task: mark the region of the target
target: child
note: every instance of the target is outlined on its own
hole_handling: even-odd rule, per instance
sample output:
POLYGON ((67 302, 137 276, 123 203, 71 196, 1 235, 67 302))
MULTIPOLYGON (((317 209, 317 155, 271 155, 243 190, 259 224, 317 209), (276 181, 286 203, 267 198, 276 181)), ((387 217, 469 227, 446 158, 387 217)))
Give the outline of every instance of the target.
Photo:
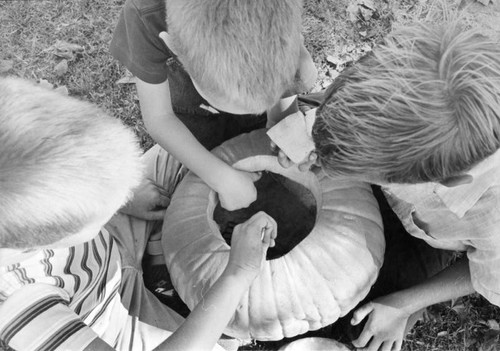
POLYGON ((318 110, 313 132, 319 163, 333 177, 355 177, 380 185, 389 205, 381 203, 385 222, 391 230, 398 226, 387 219, 391 207, 404 225, 388 239, 388 249, 379 280, 393 285, 384 290, 377 282, 378 294, 354 312, 352 324, 356 325, 366 318, 366 326, 353 344, 367 350, 400 350, 405 331, 412 324, 418 311, 433 304, 477 292, 494 304, 500 307, 500 213, 498 205, 500 196, 500 45, 472 30, 464 30, 455 21, 442 24, 413 24, 389 36, 384 43, 343 75, 326 93, 325 100, 318 110), (425 246, 422 241, 409 238, 404 231, 438 249, 462 251, 467 254, 445 269, 451 255, 425 246), (409 241, 411 246, 404 248, 398 244, 409 241), (390 253, 391 240, 398 242, 390 253))
MULTIPOLYGON (((171 334, 183 321, 179 315, 162 304, 143 286, 141 266, 142 255, 154 222, 141 220, 124 214, 113 215, 127 200, 142 178, 143 165, 135 138, 119 121, 109 117, 93 106, 17 79, 0 79, 0 141, 2 148, 0 155, 0 214, 0 346, 23 350, 105 350, 114 348, 127 350, 176 349, 209 349, 213 347, 232 315, 240 299, 258 272, 267 247, 274 244, 276 223, 264 213, 259 213, 238 228, 233 238, 231 255, 225 271, 206 295, 203 306, 198 306, 176 332, 171 334), (261 227, 270 227, 261 242, 261 227)), ((158 146, 144 155, 148 177, 172 192, 186 170, 158 146)), ((127 206, 133 213, 134 206, 127 206)))
POLYGON ((268 127, 295 109, 292 97, 280 101, 280 97, 306 90, 314 84, 316 72, 312 59, 303 44, 300 32, 302 0, 277 1, 259 0, 248 1, 208 0, 127 0, 120 17, 111 45, 111 54, 125 65, 138 79, 136 84, 144 122, 150 134, 156 142, 201 178, 218 193, 222 206, 230 211, 246 207, 256 199, 256 190, 253 183, 258 176, 233 169, 208 151, 222 142, 239 134, 266 126, 266 120, 262 113, 268 110, 268 127))

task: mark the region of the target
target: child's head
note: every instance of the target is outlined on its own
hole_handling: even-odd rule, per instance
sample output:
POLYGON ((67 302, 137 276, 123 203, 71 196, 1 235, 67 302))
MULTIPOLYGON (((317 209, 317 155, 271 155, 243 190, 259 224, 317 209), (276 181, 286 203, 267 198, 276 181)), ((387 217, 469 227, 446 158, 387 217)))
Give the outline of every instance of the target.
POLYGON ((414 183, 432 181, 437 182, 462 174, 500 148, 500 45, 472 30, 464 30, 455 22, 438 25, 416 24, 402 29, 389 36, 384 43, 346 72, 327 91, 324 102, 318 110, 313 134, 320 163, 329 174, 357 176, 377 182, 414 183))
POLYGON ((276 103, 287 89, 292 88, 299 64, 299 55, 302 42, 300 35, 302 0, 274 1, 262 0, 170 0, 167 3, 167 19, 170 44, 200 92, 214 107, 236 113, 261 113, 276 103))
POLYGON ((34 85, 21 79, 3 78, 0 83, 0 248, 29 248, 50 245, 91 225, 104 224, 128 198, 132 187, 136 187, 142 176, 142 168, 139 156, 139 149, 132 133, 117 120, 108 116, 97 108, 89 104, 34 85))

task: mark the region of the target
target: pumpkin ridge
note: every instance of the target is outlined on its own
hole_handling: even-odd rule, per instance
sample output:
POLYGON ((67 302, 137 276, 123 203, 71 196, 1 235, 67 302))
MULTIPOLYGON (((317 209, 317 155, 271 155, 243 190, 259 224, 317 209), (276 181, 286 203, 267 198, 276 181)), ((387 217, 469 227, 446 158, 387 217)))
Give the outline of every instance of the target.
MULTIPOLYGON (((268 149, 269 139, 263 130, 258 130, 230 140, 214 150, 215 154, 229 164, 247 171, 262 170, 282 175, 311 192, 316 206, 315 225, 306 237, 282 257, 264 262, 261 272, 243 298, 225 333, 237 337, 250 337, 260 340, 276 340, 320 328, 332 323, 351 309, 367 294, 381 265, 384 245, 380 214, 369 185, 350 181, 337 181, 327 177, 321 172, 301 172, 296 168, 283 169, 268 149)), ((229 258, 229 250, 214 220, 214 193, 195 174, 189 173, 178 187, 165 216, 162 244, 173 283, 182 299, 191 307, 201 299, 200 290, 206 287, 199 280, 212 283, 225 267, 229 258), (210 252, 221 246, 225 248, 224 252, 210 252), (170 229, 176 232, 169 235, 170 229)))

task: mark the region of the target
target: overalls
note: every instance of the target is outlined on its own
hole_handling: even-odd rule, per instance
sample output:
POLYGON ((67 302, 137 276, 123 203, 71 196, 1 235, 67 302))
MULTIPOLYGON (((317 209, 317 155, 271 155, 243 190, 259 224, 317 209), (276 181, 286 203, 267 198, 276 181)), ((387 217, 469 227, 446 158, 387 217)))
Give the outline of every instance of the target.
POLYGON ((235 115, 214 109, 198 92, 194 86, 189 75, 186 72, 176 57, 172 54, 167 60, 166 64, 172 104, 175 114, 186 126, 201 144, 209 150, 217 146, 223 142, 240 134, 249 132, 256 129, 264 128, 266 124, 266 114, 258 115, 235 115))

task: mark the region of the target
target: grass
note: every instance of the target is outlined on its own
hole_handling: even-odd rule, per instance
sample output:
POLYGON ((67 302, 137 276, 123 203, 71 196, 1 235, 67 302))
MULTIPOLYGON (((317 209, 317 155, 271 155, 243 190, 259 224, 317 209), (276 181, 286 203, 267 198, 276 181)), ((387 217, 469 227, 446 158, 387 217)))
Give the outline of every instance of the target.
MULTIPOLYGON (((125 0, 42 0, 32 1, 0 0, 0 75, 14 75, 33 80, 45 79, 56 86, 66 86, 71 95, 95 103, 131 127, 135 132, 144 148, 148 148, 153 144, 142 123, 134 84, 116 84, 127 73, 107 52, 119 11, 125 0), (67 58, 67 72, 63 69, 58 72, 56 68, 64 59, 57 49, 61 42, 75 44, 81 48, 67 58)), ((372 18, 361 20, 359 11, 354 21, 350 20, 354 7, 348 8, 357 2, 346 0, 305 0, 304 31, 306 45, 312 54, 320 73, 315 89, 319 90, 325 87, 346 67, 366 52, 389 31, 394 23, 404 23, 423 15, 428 0, 387 0, 359 1, 358 8, 372 13, 372 18)), ((466 350, 489 351, 498 350, 500 311, 476 294, 456 302, 453 306, 448 302, 433 307, 428 314, 427 320, 419 323, 412 331, 404 347, 405 351, 444 350, 466 350)))

